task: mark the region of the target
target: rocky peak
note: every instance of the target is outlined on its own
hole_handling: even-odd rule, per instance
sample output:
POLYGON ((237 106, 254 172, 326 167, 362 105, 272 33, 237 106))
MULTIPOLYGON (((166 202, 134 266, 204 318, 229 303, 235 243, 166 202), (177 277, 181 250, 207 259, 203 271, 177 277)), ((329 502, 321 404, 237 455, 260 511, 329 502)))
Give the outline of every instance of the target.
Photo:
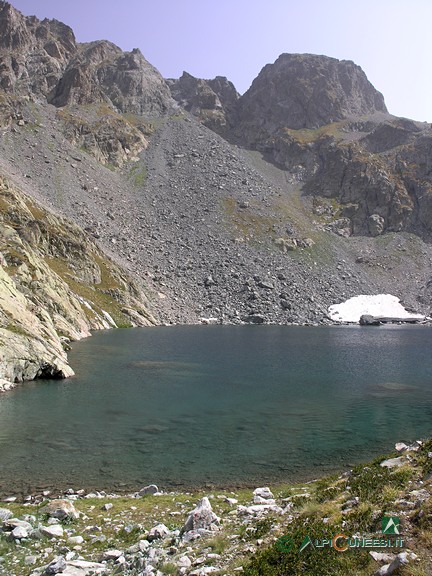
POLYGON ((0 87, 15 94, 28 95, 47 96, 59 80, 69 58, 76 50, 76 44, 73 32, 69 27, 55 20, 46 19, 42 21, 33 16, 25 17, 8 3, 2 2, 0 6, 0 87))
POLYGON ((0 48, 15 49, 29 44, 31 37, 27 27, 27 20, 21 13, 16 10, 7 2, 2 1, 0 4, 0 48))
POLYGON ((172 105, 171 95, 165 82, 158 71, 151 65, 147 61, 138 49, 125 53, 118 47, 110 42, 103 40, 81 45, 76 55, 70 61, 50 101, 55 106, 64 106, 68 104, 85 104, 97 101, 109 101, 116 108, 122 112, 129 112, 139 114, 158 115, 168 110, 172 105))
POLYGON ((57 106, 64 106, 68 104, 85 104, 104 101, 111 104, 120 111, 148 115, 159 115, 172 107, 173 102, 167 85, 157 70, 147 62, 138 49, 125 53, 121 49, 110 42, 103 40, 80 45, 76 43, 73 31, 66 25, 56 20, 39 20, 33 16, 26 17, 6 2, 0 2, 0 88, 18 95, 33 96, 45 96, 49 102, 57 106))
POLYGON ((253 142, 258 132, 270 134, 281 128, 301 129, 306 128, 316 128, 352 116, 374 113, 378 111, 386 112, 383 96, 372 86, 361 68, 350 61, 340 61, 330 57, 307 54, 282 54, 275 63, 266 65, 239 102, 240 132, 244 134, 249 142, 253 142))
POLYGON ((233 84, 226 77, 218 76, 212 80, 199 79, 184 71, 182 75, 177 81, 172 79, 167 81, 170 87, 173 98, 184 108, 200 119, 205 125, 219 133, 225 133, 233 124, 239 95, 233 84))

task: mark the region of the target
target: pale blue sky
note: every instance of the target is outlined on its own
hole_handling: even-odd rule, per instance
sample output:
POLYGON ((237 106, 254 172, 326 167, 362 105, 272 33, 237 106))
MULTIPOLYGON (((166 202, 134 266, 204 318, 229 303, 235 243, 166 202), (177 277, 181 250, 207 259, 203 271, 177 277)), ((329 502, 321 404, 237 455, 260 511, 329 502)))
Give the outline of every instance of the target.
POLYGON ((352 60, 361 66, 372 83, 383 93, 389 111, 394 114, 432 122, 432 0, 261 0, 62 0, 10 0, 13 5, 27 15, 34 14, 41 18, 57 18, 73 28, 79 42, 104 38, 112 41, 126 51, 138 46, 147 59, 158 68, 164 77, 179 77, 184 70, 198 77, 211 78, 217 75, 227 76, 241 93, 245 91, 264 65, 275 60, 282 52, 323 54, 341 59, 352 60))

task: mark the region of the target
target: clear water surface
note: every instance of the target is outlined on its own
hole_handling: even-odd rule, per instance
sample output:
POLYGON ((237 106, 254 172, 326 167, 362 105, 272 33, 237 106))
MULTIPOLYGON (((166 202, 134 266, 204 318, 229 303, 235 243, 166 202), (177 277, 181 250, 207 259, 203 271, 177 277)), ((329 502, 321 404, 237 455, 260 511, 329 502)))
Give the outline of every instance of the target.
POLYGON ((129 490, 153 482, 165 489, 212 485, 229 486, 311 478, 328 471, 339 470, 393 448, 395 442, 431 435, 432 423, 432 328, 423 327, 376 327, 198 326, 178 326, 100 332, 74 345, 69 357, 77 376, 68 380, 31 382, 0 396, 0 491, 5 493, 31 490, 44 487, 129 490))

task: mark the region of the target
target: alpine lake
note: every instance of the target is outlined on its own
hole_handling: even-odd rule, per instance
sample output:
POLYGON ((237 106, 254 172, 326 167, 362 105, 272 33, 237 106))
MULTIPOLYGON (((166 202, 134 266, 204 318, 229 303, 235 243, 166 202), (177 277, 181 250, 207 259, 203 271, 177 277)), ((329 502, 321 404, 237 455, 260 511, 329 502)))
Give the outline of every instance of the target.
POLYGON ((332 471, 341 471, 380 454, 392 451, 396 441, 411 441, 432 435, 432 328, 423 326, 335 327, 247 326, 174 326, 103 331, 74 344, 68 358, 77 375, 67 380, 30 382, 0 396, 0 492, 4 494, 25 493, 45 488, 78 488, 120 491, 134 490, 153 482, 163 489, 182 489, 213 486, 229 487, 311 479, 332 471))

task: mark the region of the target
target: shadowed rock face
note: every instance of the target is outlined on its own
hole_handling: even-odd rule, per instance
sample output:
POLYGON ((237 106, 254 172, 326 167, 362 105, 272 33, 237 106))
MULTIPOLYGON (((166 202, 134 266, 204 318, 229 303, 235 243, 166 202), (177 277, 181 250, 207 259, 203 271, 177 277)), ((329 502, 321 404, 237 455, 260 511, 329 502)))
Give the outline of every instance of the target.
POLYGON ((89 336, 92 329, 108 328, 114 325, 113 316, 117 316, 117 321, 138 325, 154 324, 154 319, 143 306, 144 296, 130 278, 125 275, 115 264, 107 260, 89 240, 83 230, 69 222, 46 211, 0 177, 0 391, 11 388, 16 383, 35 378, 63 378, 74 374, 68 363, 64 348, 65 342, 89 336), (102 307, 109 305, 110 300, 106 298, 103 270, 108 271, 113 306, 110 311, 102 307))
POLYGON ((275 63, 266 65, 239 102, 239 121, 236 131, 250 144, 264 133, 269 134, 280 128, 288 127, 293 129, 316 128, 355 115, 371 114, 378 111, 387 112, 383 96, 373 87, 360 67, 349 61, 342 61, 324 56, 304 54, 282 54, 275 63))
POLYGON ((234 86, 226 77, 218 76, 211 80, 207 80, 199 79, 185 72, 177 81, 171 79, 167 81, 173 97, 182 107, 196 116, 208 127, 219 133, 225 133, 234 126, 237 112, 237 104, 239 95, 234 86))

